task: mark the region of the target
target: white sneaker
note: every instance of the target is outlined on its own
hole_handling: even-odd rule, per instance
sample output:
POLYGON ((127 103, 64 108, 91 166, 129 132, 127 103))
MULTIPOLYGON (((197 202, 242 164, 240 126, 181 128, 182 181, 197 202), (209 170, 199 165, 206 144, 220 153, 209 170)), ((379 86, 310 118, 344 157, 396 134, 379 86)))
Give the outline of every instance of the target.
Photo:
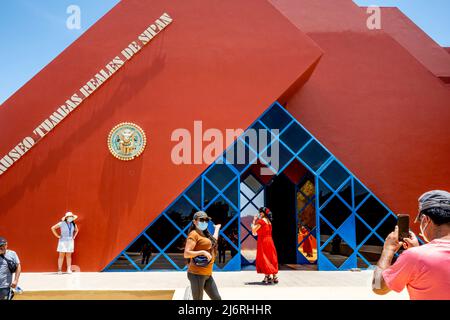
POLYGON ((60 269, 58 272, 58 275, 62 275, 62 271, 60 269))
POLYGON ((68 269, 67 272, 68 274, 72 274, 72 270, 70 269, 68 269))

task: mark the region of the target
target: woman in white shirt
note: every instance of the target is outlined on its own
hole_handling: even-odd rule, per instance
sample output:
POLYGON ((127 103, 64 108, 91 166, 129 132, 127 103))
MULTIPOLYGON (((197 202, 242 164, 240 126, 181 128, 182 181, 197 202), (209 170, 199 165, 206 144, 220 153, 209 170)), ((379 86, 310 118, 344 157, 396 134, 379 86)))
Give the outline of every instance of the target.
POLYGON ((71 256, 74 251, 74 241, 78 233, 78 228, 74 221, 79 218, 71 212, 67 212, 63 218, 61 219, 62 221, 52 226, 51 230, 55 236, 59 239, 57 250, 59 252, 58 263, 58 274, 62 274, 62 268, 64 260, 64 256, 66 257, 67 269, 67 273, 72 273, 71 266, 71 256), (60 235, 55 230, 59 228, 60 230, 60 235))

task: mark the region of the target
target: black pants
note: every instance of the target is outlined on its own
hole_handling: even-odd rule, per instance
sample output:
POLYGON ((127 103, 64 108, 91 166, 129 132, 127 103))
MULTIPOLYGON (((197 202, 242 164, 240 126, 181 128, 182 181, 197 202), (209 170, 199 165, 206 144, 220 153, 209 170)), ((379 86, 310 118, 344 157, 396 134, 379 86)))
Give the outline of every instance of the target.
POLYGON ((205 276, 193 274, 188 272, 188 278, 190 282, 191 286, 193 300, 203 300, 203 291, 205 291, 211 300, 221 300, 221 297, 219 293, 215 282, 212 276, 205 276))
POLYGON ((224 250, 219 250, 219 263, 223 262, 224 263, 225 263, 226 251, 224 250))
POLYGON ((0 300, 7 300, 11 299, 11 301, 14 295, 12 291, 11 293, 11 297, 9 296, 10 294, 11 288, 0 288, 0 300))
POLYGON ((151 253, 144 253, 142 259, 141 264, 148 264, 149 262, 150 256, 151 258, 151 253))

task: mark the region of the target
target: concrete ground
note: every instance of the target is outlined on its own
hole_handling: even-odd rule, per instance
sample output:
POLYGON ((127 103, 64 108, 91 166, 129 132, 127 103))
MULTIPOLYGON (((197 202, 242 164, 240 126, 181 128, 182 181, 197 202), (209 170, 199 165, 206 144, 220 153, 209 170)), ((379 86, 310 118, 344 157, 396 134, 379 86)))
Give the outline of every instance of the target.
MULTIPOLYGON (((409 299, 406 290, 399 294, 392 292, 384 296, 375 295, 371 290, 372 271, 344 271, 334 272, 302 271, 279 271, 280 284, 267 286, 261 284, 262 276, 253 271, 242 271, 240 272, 216 272, 214 276, 222 298, 226 300, 263 300, 267 299, 280 300, 313 300, 318 299, 363 300, 382 299, 395 300, 409 299)), ((19 286, 25 291, 72 290, 175 290, 173 300, 183 300, 185 290, 189 283, 185 272, 147 272, 141 273, 121 272, 87 273, 59 274, 53 273, 22 273, 19 286)))

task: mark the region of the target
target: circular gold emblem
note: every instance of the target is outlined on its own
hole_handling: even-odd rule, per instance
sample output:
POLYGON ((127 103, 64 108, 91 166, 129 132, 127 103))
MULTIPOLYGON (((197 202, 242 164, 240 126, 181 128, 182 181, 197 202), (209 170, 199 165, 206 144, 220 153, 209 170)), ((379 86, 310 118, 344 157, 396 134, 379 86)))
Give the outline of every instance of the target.
POLYGON ((119 124, 112 129, 108 137, 108 145, 109 149, 113 156, 121 160, 126 161, 132 160, 140 155, 144 151, 146 144, 146 137, 144 132, 141 127, 135 124, 127 122, 119 124))

